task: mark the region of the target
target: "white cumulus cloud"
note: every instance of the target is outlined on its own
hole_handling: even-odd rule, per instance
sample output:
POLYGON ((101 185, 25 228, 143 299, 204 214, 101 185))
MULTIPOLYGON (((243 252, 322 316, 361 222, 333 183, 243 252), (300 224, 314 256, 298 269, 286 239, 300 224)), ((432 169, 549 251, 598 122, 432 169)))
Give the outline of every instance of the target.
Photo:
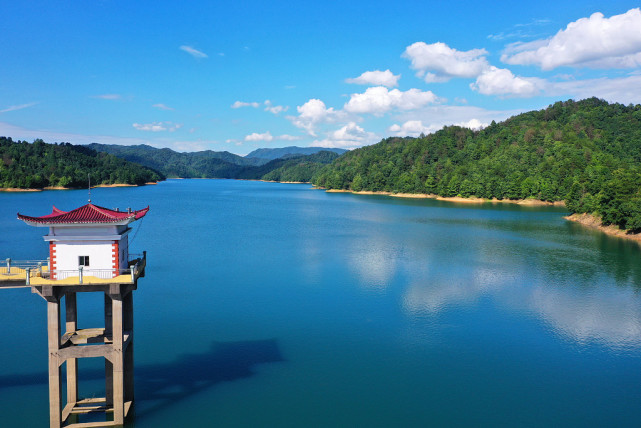
POLYGON ((163 122, 154 122, 146 124, 133 123, 132 125, 135 129, 143 131, 157 132, 166 131, 173 132, 182 127, 182 124, 173 123, 168 121, 163 122))
POLYGON ((572 66, 602 68, 614 67, 619 68, 636 67, 641 65, 641 10, 638 8, 630 10, 623 14, 607 18, 600 12, 594 13, 588 18, 582 18, 569 24, 552 37, 546 40, 538 40, 533 42, 511 45, 502 56, 501 60, 509 64, 530 65, 538 65, 544 70, 550 70, 562 66, 572 66))
POLYGON ((262 133, 253 133, 246 136, 245 136, 244 140, 247 141, 264 141, 268 142, 273 140, 274 138, 268 130, 267 132, 260 134, 262 133))
POLYGON ((313 146, 332 148, 346 148, 351 149, 376 142, 381 139, 374 133, 366 131, 354 122, 349 122, 348 124, 328 134, 326 139, 313 141, 313 146))
POLYGON ((483 123, 479 120, 475 118, 474 118, 470 120, 469 121, 456 123, 455 125, 477 131, 489 126, 489 124, 487 123, 483 123))
POLYGON ((191 46, 185 45, 183 45, 178 48, 180 49, 196 58, 200 59, 201 58, 206 58, 209 56, 208 55, 201 51, 196 49, 191 46))
POLYGON ((401 76, 402 75, 395 75, 388 69, 384 71, 376 70, 363 72, 359 77, 346 79, 346 83, 366 85, 382 86, 389 87, 396 87, 401 76))
POLYGON ((310 99, 301 106, 297 106, 298 116, 287 116, 287 119, 291 121, 294 126, 304 129, 312 136, 316 136, 315 128, 317 124, 325 122, 333 122, 342 114, 336 111, 332 108, 327 108, 324 102, 318 99, 310 99))
POLYGON ((265 100, 264 103, 265 107, 265 111, 267 111, 271 113, 276 115, 282 112, 283 112, 287 111, 289 107, 287 106, 273 105, 271 101, 269 100, 265 100))
POLYGON ((257 108, 261 105, 257 102, 249 102, 235 101, 231 106, 231 108, 236 109, 244 107, 250 107, 257 108))
MULTIPOLYGON (((408 120, 401 125, 395 124, 389 127, 388 131, 392 133, 396 136, 411 136, 415 137, 424 134, 429 134, 437 131, 449 124, 446 122, 433 123, 425 126, 421 120, 408 120)), ((488 126, 488 123, 482 123, 479 119, 473 118, 469 120, 453 123, 454 125, 471 129, 476 131, 484 128, 488 126)))
POLYGON ((630 75, 630 76, 618 78, 603 78, 558 82, 550 83, 547 91, 547 95, 558 97, 568 97, 576 99, 588 98, 594 96, 604 99, 610 102, 616 102, 624 104, 638 104, 641 99, 641 75, 630 75))
POLYGON ((546 82, 542 79, 516 76, 508 69, 502 69, 492 66, 478 76, 475 83, 470 84, 470 88, 484 95, 494 95, 510 97, 531 97, 540 94, 546 82))
POLYGON ((248 135, 244 137, 244 141, 250 141, 254 142, 261 141, 269 142, 274 140, 293 141, 300 140, 302 137, 285 134, 274 136, 268 131, 264 133, 253 133, 248 135))
POLYGON ((459 51, 450 47, 444 43, 440 42, 429 44, 422 42, 416 42, 408 46, 402 56, 411 60, 411 68, 417 70, 417 76, 423 78, 427 83, 436 82, 445 82, 454 77, 472 78, 477 76, 490 66, 489 65, 485 56, 488 52, 484 49, 474 49, 467 51, 459 51))
POLYGON ((420 108, 426 105, 438 102, 438 97, 430 91, 422 91, 418 89, 411 89, 407 91, 401 91, 397 89, 390 90, 384 86, 370 87, 363 93, 352 94, 349 101, 344 106, 345 111, 352 113, 370 113, 376 115, 381 115, 393 109, 406 110, 410 110, 420 108))
POLYGON ((441 127, 433 125, 428 126, 424 125, 421 120, 409 120, 401 125, 395 124, 389 127, 389 131, 393 133, 397 136, 411 136, 415 137, 421 134, 429 134, 436 131, 441 127))

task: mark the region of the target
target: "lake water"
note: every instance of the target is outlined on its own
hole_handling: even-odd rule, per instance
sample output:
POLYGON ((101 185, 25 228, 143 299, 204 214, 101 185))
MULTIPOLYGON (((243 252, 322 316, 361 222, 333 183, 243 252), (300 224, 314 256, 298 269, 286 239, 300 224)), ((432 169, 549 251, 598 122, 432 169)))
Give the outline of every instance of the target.
MULTIPOLYGON (((92 189, 93 203, 108 207, 152 208, 143 221, 135 223, 132 252, 148 251, 147 273, 135 293, 136 427, 239 426, 318 427, 329 426, 509 426, 641 426, 641 253, 638 244, 611 238, 563 220, 563 209, 504 205, 463 205, 436 201, 328 193, 303 185, 221 180, 170 180, 151 187, 92 189)), ((0 426, 48 427, 46 303, 27 289, 0 289, 0 426)), ((15 219, 17 211, 33 216, 49 213, 52 205, 70 210, 86 203, 87 191, 51 191, 36 193, 0 193, 0 259, 46 259, 45 229, 30 227, 15 219)), ((105 395, 101 360, 91 358, 80 363, 80 395, 88 397, 105 395)), ((102 297, 79 295, 80 328, 102 325, 102 297)))

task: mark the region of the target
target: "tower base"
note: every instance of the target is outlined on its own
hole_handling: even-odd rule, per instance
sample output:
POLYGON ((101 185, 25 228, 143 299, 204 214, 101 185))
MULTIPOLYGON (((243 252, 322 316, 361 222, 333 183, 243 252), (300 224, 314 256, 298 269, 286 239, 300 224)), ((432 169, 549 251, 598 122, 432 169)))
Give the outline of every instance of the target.
POLYGON ((85 286, 35 286, 31 289, 47 301, 50 418, 50 428, 121 426, 127 417, 133 414, 134 393, 133 316, 133 292, 136 288, 136 282, 123 284, 116 283, 85 286), (78 387, 78 362, 79 358, 105 358, 105 382, 106 398, 80 398, 78 387), (78 329, 76 296, 78 292, 103 292, 105 328, 78 329), (80 415, 97 414, 113 415, 113 419, 97 422, 77 422, 80 415), (61 367, 66 363, 66 399, 63 404, 61 367), (61 335, 61 302, 64 296, 65 302, 65 333, 61 335))

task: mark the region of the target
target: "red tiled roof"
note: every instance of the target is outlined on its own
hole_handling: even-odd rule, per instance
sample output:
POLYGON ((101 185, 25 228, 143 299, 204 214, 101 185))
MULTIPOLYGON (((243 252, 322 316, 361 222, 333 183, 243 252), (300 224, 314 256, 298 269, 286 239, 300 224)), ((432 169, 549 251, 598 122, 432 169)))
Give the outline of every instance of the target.
POLYGON ((102 207, 97 206, 90 203, 83 206, 67 212, 58 209, 54 206, 51 214, 38 217, 34 217, 18 214, 18 219, 41 224, 67 224, 90 223, 114 223, 129 219, 134 221, 144 217, 149 210, 149 206, 143 209, 129 212, 125 211, 117 211, 102 207))

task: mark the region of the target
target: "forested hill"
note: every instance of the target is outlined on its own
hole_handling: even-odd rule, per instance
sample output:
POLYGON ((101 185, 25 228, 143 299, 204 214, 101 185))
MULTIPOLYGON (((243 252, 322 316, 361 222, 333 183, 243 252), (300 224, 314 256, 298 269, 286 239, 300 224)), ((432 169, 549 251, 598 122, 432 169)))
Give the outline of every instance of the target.
POLYGON ((124 146, 92 143, 86 146, 97 151, 109 153, 121 158, 144 165, 157 170, 169 177, 194 178, 231 178, 241 167, 258 165, 263 162, 257 159, 246 159, 240 156, 227 152, 219 152, 208 150, 204 151, 183 153, 166 148, 160 149, 146 145, 124 146))
POLYGON ((447 127, 433 134, 416 138, 388 138, 377 144, 348 152, 318 173, 311 181, 316 185, 331 189, 342 189, 436 194, 443 196, 454 196, 508 199, 534 198, 549 201, 565 200, 567 207, 573 212, 597 214, 605 224, 613 224, 637 232, 641 231, 641 105, 610 104, 595 97, 581 101, 558 102, 543 110, 524 113, 476 132, 455 126, 447 127))
POLYGON ((87 187, 89 173, 93 184, 141 184, 158 181, 164 179, 162 174, 140 165, 135 164, 105 153, 99 153, 89 148, 82 146, 77 146, 66 143, 56 144, 48 144, 39 139, 31 143, 24 141, 14 141, 10 138, 0 137, 0 188, 29 188, 62 187, 70 188, 87 187))
POLYGON ((97 144, 91 144, 86 147, 100 151, 104 151, 132 162, 136 162, 159 171, 169 177, 196 178, 266 179, 276 181, 297 181, 308 182, 315 173, 340 155, 335 153, 314 148, 314 154, 307 155, 286 153, 285 157, 271 160, 263 158, 253 158, 243 157, 227 152, 205 151, 185 153, 177 152, 167 148, 159 149, 146 145, 128 146, 97 144))
POLYGON ((302 155, 312 155, 322 151, 338 153, 336 154, 340 155, 348 151, 346 149, 334 148, 312 147, 308 147, 288 146, 290 147, 276 148, 262 148, 254 150, 245 156, 245 159, 250 159, 255 158, 259 159, 272 160, 280 158, 291 157, 302 155))
POLYGON ((261 179, 270 181, 287 182, 310 182, 313 176, 319 172, 325 165, 330 163, 339 157, 338 152, 332 151, 324 151, 324 150, 313 154, 293 156, 274 160, 265 165, 269 167, 269 171, 262 175, 261 179))

